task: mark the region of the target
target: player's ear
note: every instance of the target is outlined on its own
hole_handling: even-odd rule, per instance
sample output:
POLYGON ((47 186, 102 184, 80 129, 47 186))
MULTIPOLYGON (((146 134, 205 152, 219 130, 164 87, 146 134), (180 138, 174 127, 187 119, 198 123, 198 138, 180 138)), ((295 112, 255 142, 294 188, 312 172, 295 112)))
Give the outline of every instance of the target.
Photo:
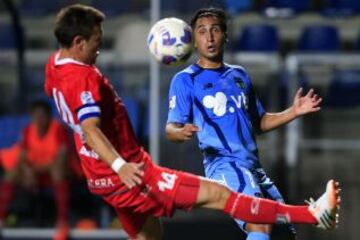
POLYGON ((80 48, 83 48, 84 38, 78 35, 74 37, 72 43, 72 45, 80 48))

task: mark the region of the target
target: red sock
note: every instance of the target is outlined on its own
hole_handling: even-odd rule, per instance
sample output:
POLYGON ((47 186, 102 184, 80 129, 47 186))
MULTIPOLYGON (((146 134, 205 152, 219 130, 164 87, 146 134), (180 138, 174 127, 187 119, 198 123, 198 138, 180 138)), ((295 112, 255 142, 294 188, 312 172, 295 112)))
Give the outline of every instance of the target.
POLYGON ((0 220, 2 221, 5 219, 6 215, 7 208, 14 195, 15 185, 12 183, 4 181, 5 182, 0 183, 0 193, 1 191, 0 198, 0 220))
POLYGON ((247 222, 256 223, 270 224, 279 223, 304 223, 315 224, 318 222, 314 217, 308 210, 308 206, 294 206, 283 204, 273 201, 265 199, 256 198, 237 193, 232 192, 224 208, 224 212, 235 218, 240 219, 247 222))
POLYGON ((69 191, 69 187, 67 182, 65 181, 60 181, 62 182, 55 183, 54 186, 54 191, 57 209, 57 222, 67 222, 68 218, 68 207, 69 191))

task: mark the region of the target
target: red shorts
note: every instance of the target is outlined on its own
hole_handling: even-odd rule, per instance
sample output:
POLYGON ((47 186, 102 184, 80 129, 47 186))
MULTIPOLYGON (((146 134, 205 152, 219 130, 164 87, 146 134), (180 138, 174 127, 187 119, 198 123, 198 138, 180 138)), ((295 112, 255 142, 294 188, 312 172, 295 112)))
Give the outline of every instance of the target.
POLYGON ((148 163, 145 168, 145 172, 142 185, 134 188, 126 192, 116 192, 104 197, 107 202, 114 207, 125 231, 126 231, 131 238, 135 238, 137 234, 141 231, 149 215, 157 217, 164 216, 171 217, 176 209, 181 209, 186 211, 190 211, 196 202, 200 185, 200 179, 198 176, 166 168, 164 168, 148 163))

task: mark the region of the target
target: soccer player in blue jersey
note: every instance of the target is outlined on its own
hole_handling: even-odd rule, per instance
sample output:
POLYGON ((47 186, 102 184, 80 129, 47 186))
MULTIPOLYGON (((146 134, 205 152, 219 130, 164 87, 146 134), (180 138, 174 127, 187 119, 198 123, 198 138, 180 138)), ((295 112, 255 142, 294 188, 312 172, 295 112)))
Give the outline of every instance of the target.
MULTIPOLYGON (((302 89, 298 90, 294 98, 293 105, 284 111, 275 113, 270 113, 265 111, 255 92, 247 72, 242 66, 225 64, 223 60, 224 46, 227 41, 227 21, 225 11, 214 8, 206 8, 196 12, 191 22, 195 41, 194 43, 198 53, 198 61, 175 75, 172 80, 169 93, 169 110, 166 131, 169 141, 181 142, 191 139, 195 133, 199 141, 199 146, 204 156, 205 173, 207 177, 223 184, 236 191, 253 196, 260 196, 283 202, 283 198, 274 184, 265 173, 259 161, 258 150, 254 133, 261 133, 269 131, 285 124, 305 114, 316 112, 320 110, 321 99, 311 90, 304 95, 302 89)), ((271 225, 252 224, 237 220, 238 225, 248 234, 247 240, 270 240, 271 225)))

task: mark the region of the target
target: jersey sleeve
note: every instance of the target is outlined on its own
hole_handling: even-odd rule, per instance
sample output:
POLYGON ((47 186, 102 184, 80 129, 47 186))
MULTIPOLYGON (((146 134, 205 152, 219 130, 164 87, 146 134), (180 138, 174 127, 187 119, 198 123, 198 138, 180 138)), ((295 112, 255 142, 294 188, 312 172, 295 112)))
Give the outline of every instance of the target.
POLYGON ((191 117, 192 115, 192 87, 184 75, 176 74, 171 82, 169 93, 169 109, 167 123, 178 123, 183 124, 188 123, 192 121, 191 117))
POLYGON ((74 91, 72 99, 72 106, 71 106, 77 117, 79 122, 81 122, 88 118, 95 117, 100 117, 101 113, 100 107, 101 97, 100 93, 101 81, 101 76, 95 71, 89 71, 78 75, 75 80, 76 84, 72 90, 70 91, 74 91))

